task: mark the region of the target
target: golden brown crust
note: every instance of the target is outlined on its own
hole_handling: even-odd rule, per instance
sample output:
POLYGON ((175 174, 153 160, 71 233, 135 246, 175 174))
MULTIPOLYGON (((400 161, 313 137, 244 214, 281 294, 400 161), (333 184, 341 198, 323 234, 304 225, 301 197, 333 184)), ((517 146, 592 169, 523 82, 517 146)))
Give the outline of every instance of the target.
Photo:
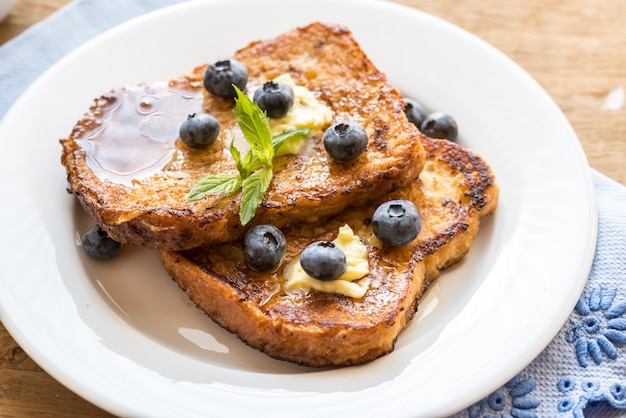
MULTIPOLYGON (((186 202, 185 196, 195 182, 207 174, 236 172, 235 165, 226 151, 233 137, 242 137, 233 117, 233 100, 213 97, 202 89, 203 65, 189 74, 169 82, 115 90, 97 100, 69 137, 61 141, 63 148, 62 162, 66 168, 70 188, 93 218, 117 240, 130 244, 166 250, 187 249, 206 243, 228 242, 243 235, 238 212, 240 196, 210 196, 198 202, 186 202), (221 133, 215 145, 206 150, 191 150, 177 139, 178 128, 186 115, 202 108, 217 117, 221 125, 221 133), (167 138, 160 137, 173 126, 176 130, 167 138), (179 122, 171 114, 181 113, 179 122), (104 176, 115 181, 103 181, 104 176)), ((238 51, 233 57, 246 64, 249 72, 249 90, 281 74, 289 73, 296 83, 305 86, 334 111, 333 121, 356 120, 364 126, 370 138, 366 153, 348 163, 333 162, 323 151, 320 135, 308 140, 305 153, 281 158, 275 162, 274 179, 252 223, 272 223, 282 227, 299 222, 313 222, 340 212, 349 206, 365 205, 414 180, 422 169, 425 157, 418 130, 405 118, 401 94, 369 60, 347 29, 337 26, 315 23, 286 33, 272 40, 255 42, 238 51)))
POLYGON ((492 212, 497 204, 498 190, 492 170, 478 155, 450 142, 425 138, 424 145, 428 156, 422 177, 411 185, 387 195, 387 199, 409 199, 417 204, 423 219, 423 226, 417 239, 408 245, 400 247, 384 247, 371 232, 370 221, 375 207, 351 208, 323 223, 294 226, 283 230, 287 240, 287 251, 277 271, 269 275, 251 271, 244 262, 240 242, 180 252, 160 252, 161 259, 167 271, 198 306, 223 327, 237 334, 243 341, 273 357, 309 366, 348 366, 368 362, 392 351, 397 337, 417 310, 417 301, 440 270, 462 258, 470 248, 479 227, 480 218, 492 212), (312 241, 333 239, 339 227, 347 223, 368 244, 371 286, 362 300, 312 291, 305 294, 286 294, 282 288, 282 270, 312 241))

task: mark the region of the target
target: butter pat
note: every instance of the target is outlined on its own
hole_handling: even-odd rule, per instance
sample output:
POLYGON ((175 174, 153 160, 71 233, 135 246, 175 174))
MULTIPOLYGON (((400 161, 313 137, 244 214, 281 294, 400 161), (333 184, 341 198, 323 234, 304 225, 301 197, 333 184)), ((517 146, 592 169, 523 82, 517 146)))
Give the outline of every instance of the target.
POLYGON ((285 268, 284 272, 285 282, 284 288, 287 293, 296 293, 314 289, 321 292, 341 294, 353 298, 362 298, 365 294, 369 287, 370 281, 367 276, 369 272, 368 253, 367 248, 353 232, 349 226, 345 225, 339 229, 338 237, 333 241, 335 245, 343 250, 346 256, 347 266, 346 271, 337 279, 330 281, 323 281, 312 278, 303 270, 300 264, 299 258, 295 260, 285 268))
MULTIPOLYGON (((315 131, 321 131, 323 128, 331 123, 333 115, 331 109, 316 99, 313 93, 305 87, 296 85, 289 74, 284 74, 274 79, 273 82, 281 82, 290 86, 294 93, 294 101, 293 105, 289 111, 284 117, 277 119, 270 119, 270 129, 273 136, 284 131, 303 128, 309 128, 315 131)), ((289 153, 297 153, 297 151, 289 153)))

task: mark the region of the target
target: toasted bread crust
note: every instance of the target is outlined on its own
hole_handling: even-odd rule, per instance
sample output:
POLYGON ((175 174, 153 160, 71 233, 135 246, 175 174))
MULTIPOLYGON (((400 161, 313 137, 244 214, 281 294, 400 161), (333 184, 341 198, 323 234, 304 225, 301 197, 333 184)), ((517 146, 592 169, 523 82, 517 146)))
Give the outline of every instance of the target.
MULTIPOLYGON (((198 180, 208 174, 237 172, 235 166, 227 150, 233 137, 240 138, 241 133, 233 118, 233 100, 214 97, 202 89, 202 79, 206 66, 200 66, 191 73, 168 82, 117 89, 98 99, 68 138, 61 141, 63 152, 61 160, 66 169, 69 187, 92 217, 116 240, 129 244, 166 250, 188 249, 202 244, 227 242, 242 236, 245 232, 239 221, 240 193, 231 196, 215 195, 196 202, 186 202, 186 195, 198 180), (178 128, 186 115, 203 109, 217 117, 221 125, 220 137, 208 150, 194 150, 187 147, 177 138, 178 128), (135 152, 133 159, 124 157, 135 152)), ((246 65, 249 72, 248 91, 281 74, 290 74, 297 84, 305 86, 333 111, 333 121, 352 120, 360 122, 369 134, 367 151, 355 160, 344 163, 336 162, 325 156, 320 133, 308 140, 304 152, 294 156, 281 157, 275 162, 274 179, 254 219, 247 227, 262 223, 272 223, 282 228, 301 222, 313 222, 343 211, 346 207, 367 204, 413 181, 422 169, 425 158, 418 129, 407 121, 403 108, 402 95, 370 61, 347 29, 337 26, 315 23, 279 36, 273 40, 255 42, 237 52, 234 57, 246 65)))
POLYGON ((478 155, 450 142, 425 138, 424 145, 428 156, 421 179, 388 195, 388 199, 410 199, 418 205, 424 223, 419 235, 412 243, 399 247, 384 246, 373 235, 370 224, 375 207, 351 208, 323 223, 294 226, 284 230, 287 241, 287 251, 277 271, 271 274, 263 274, 250 270, 243 261, 241 242, 179 252, 161 252, 160 257, 167 271, 197 306, 223 327, 236 334, 241 340, 275 358, 310 366, 349 366, 371 361, 393 350, 396 339, 416 311, 419 298, 442 269, 459 260, 468 252, 478 231, 480 219, 494 210, 497 204, 498 190, 492 170, 478 155), (304 294, 286 294, 282 288, 282 270, 312 241, 333 239, 339 227, 347 223, 368 246, 371 286, 362 299, 311 291, 304 294))

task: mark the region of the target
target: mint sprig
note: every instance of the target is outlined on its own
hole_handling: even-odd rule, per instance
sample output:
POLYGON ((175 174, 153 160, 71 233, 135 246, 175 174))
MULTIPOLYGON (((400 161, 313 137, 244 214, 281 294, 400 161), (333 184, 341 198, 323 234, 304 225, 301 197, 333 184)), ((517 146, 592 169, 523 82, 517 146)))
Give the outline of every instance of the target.
POLYGON ((237 94, 235 112, 236 121, 240 127, 246 140, 250 144, 250 149, 242 159, 240 151, 234 146, 234 139, 231 143, 229 149, 239 173, 217 174, 207 175, 196 183, 187 195, 187 201, 197 201, 210 194, 232 194, 242 189, 240 213, 240 220, 242 225, 246 225, 254 216, 258 207, 261 203, 273 177, 273 160, 275 156, 284 155, 294 148, 294 144, 310 133, 311 129, 305 128, 286 131, 275 136, 271 135, 269 120, 264 111, 234 85, 237 94))

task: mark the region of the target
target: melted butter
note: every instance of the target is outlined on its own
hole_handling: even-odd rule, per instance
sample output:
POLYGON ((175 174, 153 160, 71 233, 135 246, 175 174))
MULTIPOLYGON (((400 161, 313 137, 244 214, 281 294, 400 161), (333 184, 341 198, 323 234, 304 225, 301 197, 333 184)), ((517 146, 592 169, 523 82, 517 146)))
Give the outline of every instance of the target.
POLYGON ((285 83, 291 87, 294 93, 294 101, 293 105, 289 111, 284 117, 277 119, 270 119, 270 127, 273 135, 288 130, 303 128, 307 128, 320 131, 332 121, 332 110, 316 99, 313 93, 305 87, 297 85, 295 83, 289 74, 283 74, 272 81, 285 83))
MULTIPOLYGON (((308 128, 312 130, 311 136, 319 135, 323 129, 329 125, 332 121, 333 115, 332 110, 317 99, 312 91, 303 86, 296 85, 289 74, 284 74, 277 77, 272 81, 288 84, 292 89, 294 93, 294 103, 286 115, 281 118, 275 119, 269 119, 270 131, 273 136, 289 130, 308 128)), ((280 149, 276 156, 291 154, 299 154, 301 145, 304 141, 301 137, 299 140, 286 142, 280 149)), ((249 95, 253 97, 254 89, 249 95)))
POLYGON ((91 127, 75 139, 86 153, 87 164, 100 179, 131 186, 133 180, 139 180, 150 176, 162 170, 172 158, 176 151, 175 143, 179 135, 179 127, 189 114, 202 111, 202 93, 201 86, 183 82, 158 82, 149 86, 134 86, 120 89, 100 98, 93 111, 95 120, 91 127))
POLYGON ((321 292, 330 293, 336 293, 355 298, 362 298, 365 294, 369 287, 370 283, 369 276, 368 251, 366 247, 348 225, 340 226, 338 237, 332 242, 337 246, 343 250, 346 256, 347 266, 346 270, 338 279, 330 281, 320 281, 309 276, 302 268, 299 259, 299 257, 286 267, 283 274, 285 279, 284 290, 288 293, 297 293, 314 289, 321 292))

